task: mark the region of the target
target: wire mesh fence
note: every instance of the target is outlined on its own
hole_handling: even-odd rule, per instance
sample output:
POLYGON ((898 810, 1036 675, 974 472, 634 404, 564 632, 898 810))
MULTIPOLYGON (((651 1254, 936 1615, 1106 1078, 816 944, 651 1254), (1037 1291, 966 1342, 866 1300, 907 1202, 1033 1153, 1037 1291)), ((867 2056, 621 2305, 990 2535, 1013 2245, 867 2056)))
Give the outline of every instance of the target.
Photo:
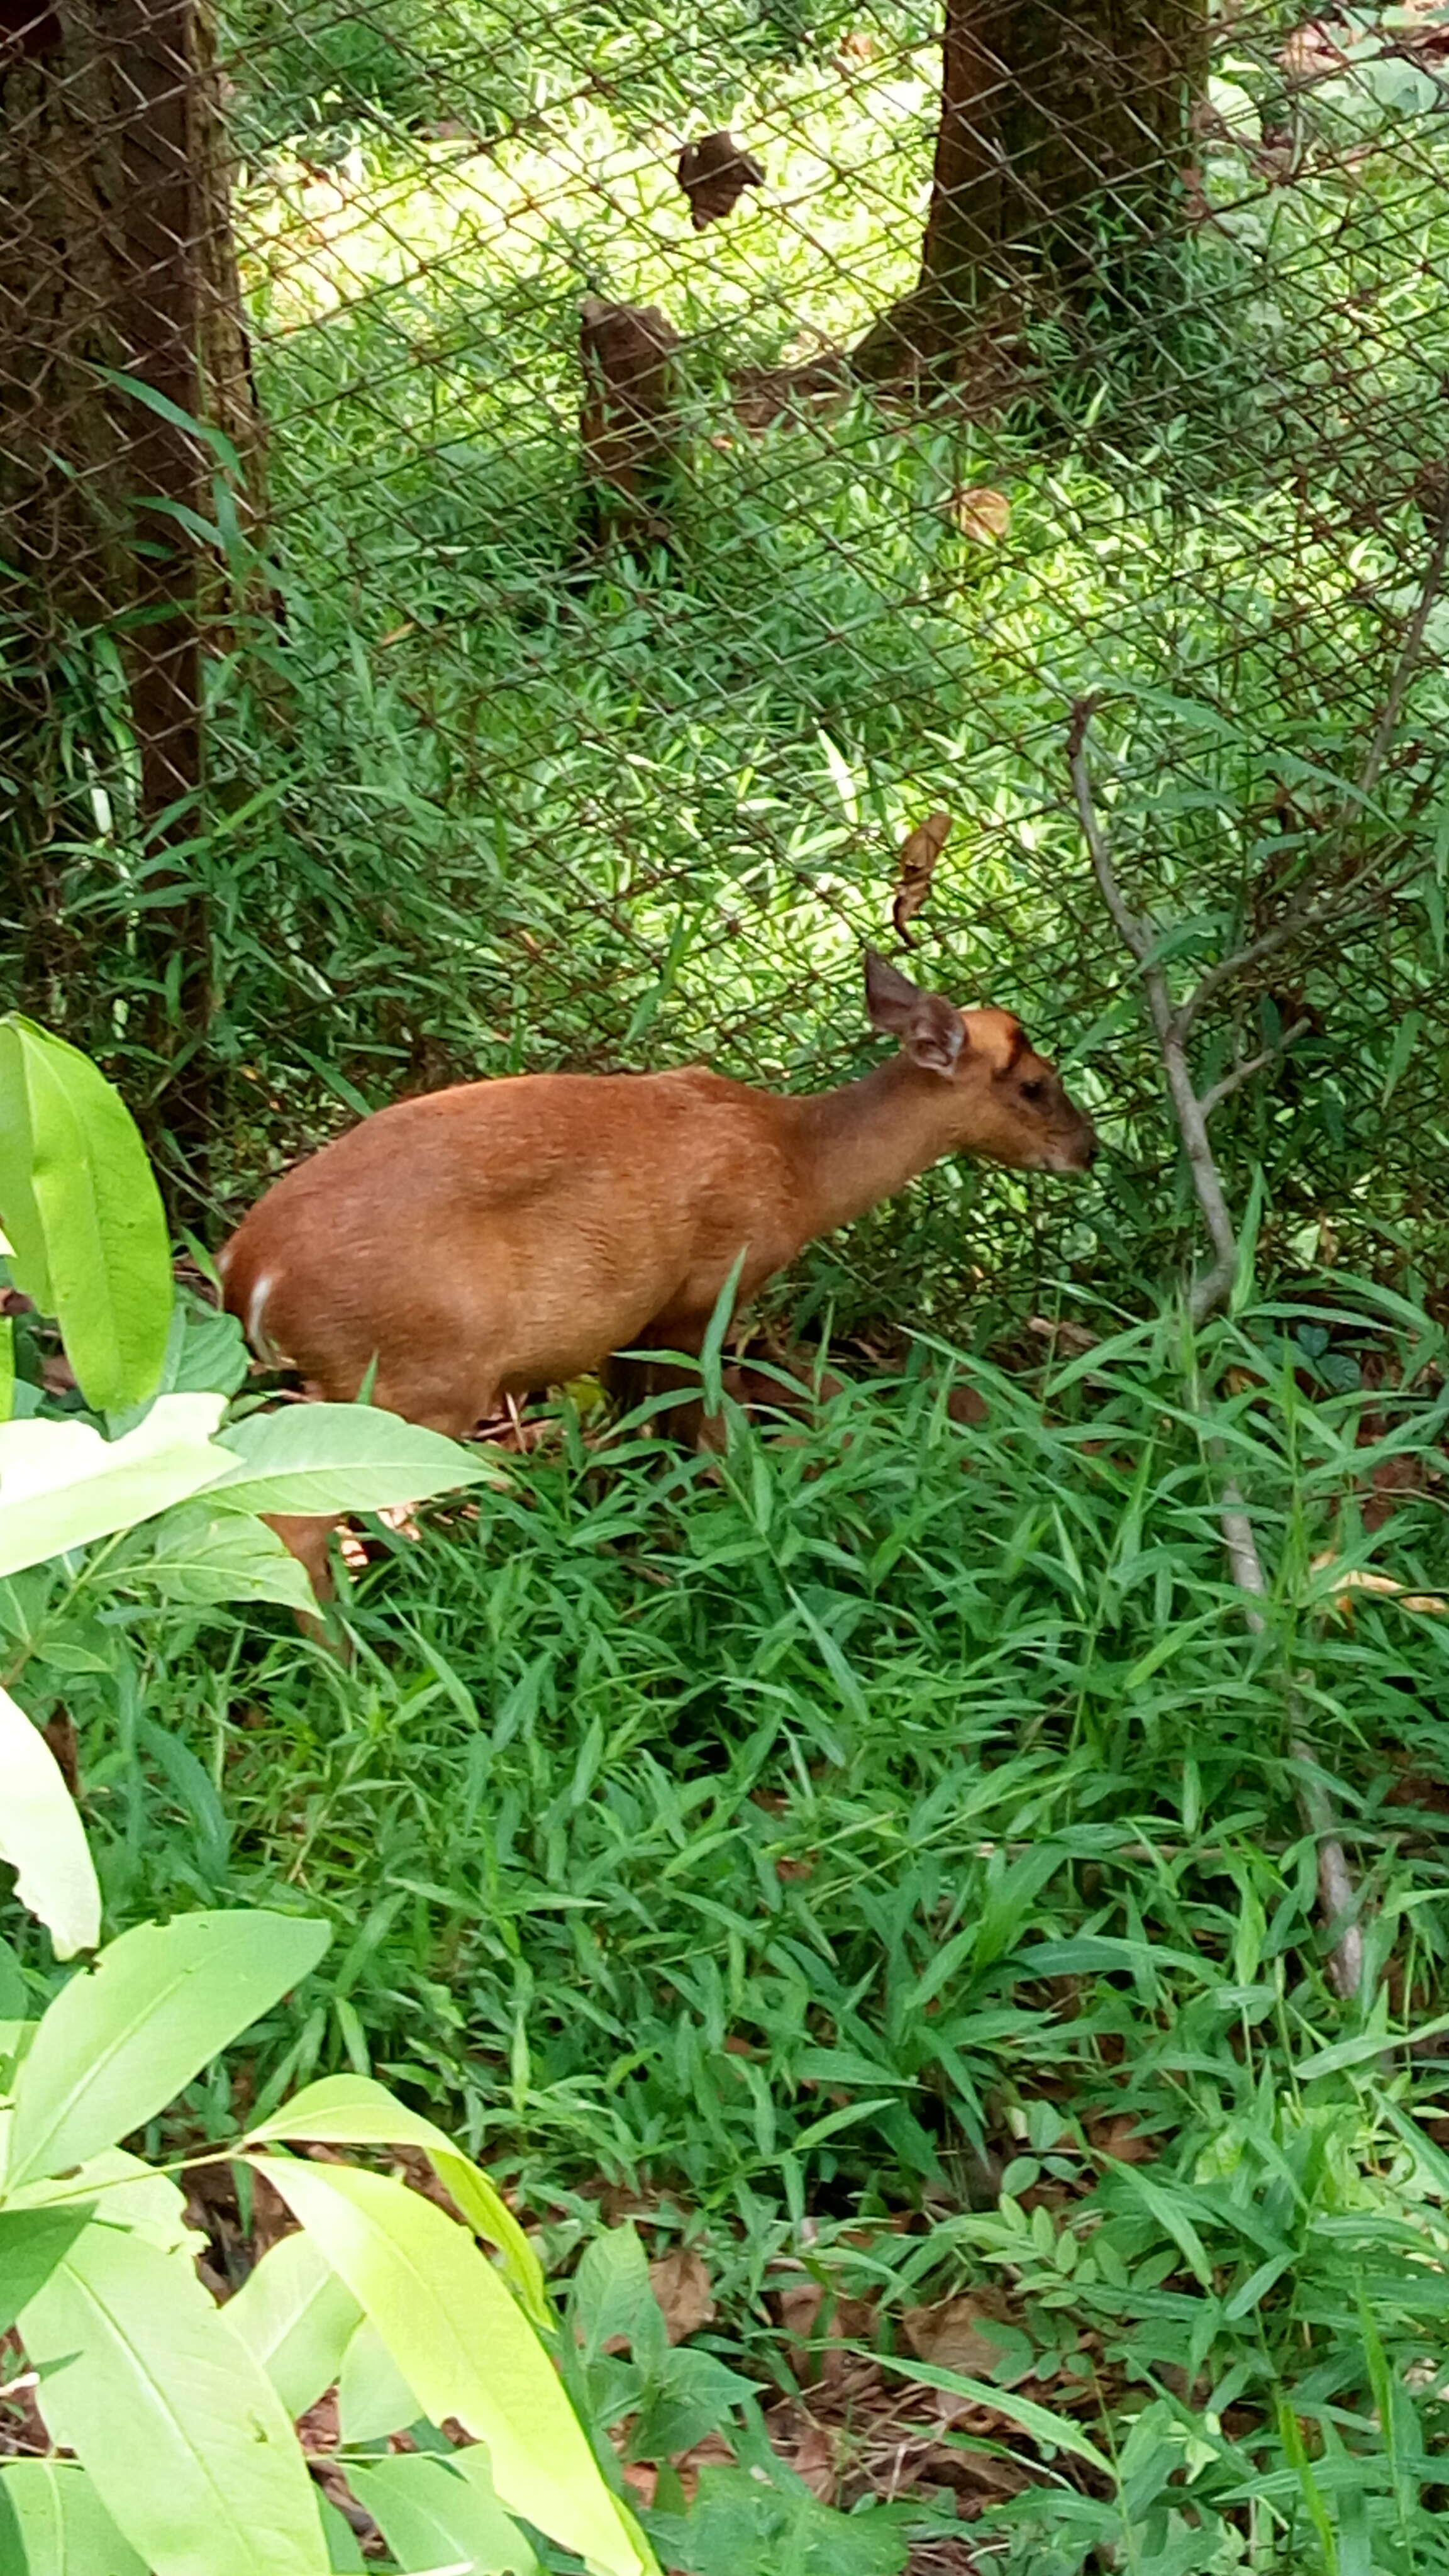
POLYGON ((1092 885, 1066 767, 1071 707, 1093 694, 1100 791, 1123 873, 1180 975, 1232 959, 1194 1033, 1204 1087, 1264 1059, 1222 1109, 1227 1157, 1266 1175, 1265 1248, 1286 1268, 1333 1253, 1430 1274, 1444 1241, 1445 520, 1449 502, 1449 9, 996 5, 744 1, 694 17, 594 0, 530 15, 517 0, 231 0, 7 0, 0 12, 0 534, 8 1000, 95 1050, 151 1113, 184 1213, 209 1233, 297 1149, 399 1092, 481 1072, 709 1059, 722 1069, 790 1088, 842 1078, 863 1053, 859 951, 873 941, 957 1000, 1007 1003, 1067 1069, 1113 1149, 1083 1190, 951 1168, 814 1260, 806 1302, 961 1325, 964 1278, 979 1333, 1062 1294, 1122 1300, 1176 1257, 1187 1221, 1137 984, 1092 885))

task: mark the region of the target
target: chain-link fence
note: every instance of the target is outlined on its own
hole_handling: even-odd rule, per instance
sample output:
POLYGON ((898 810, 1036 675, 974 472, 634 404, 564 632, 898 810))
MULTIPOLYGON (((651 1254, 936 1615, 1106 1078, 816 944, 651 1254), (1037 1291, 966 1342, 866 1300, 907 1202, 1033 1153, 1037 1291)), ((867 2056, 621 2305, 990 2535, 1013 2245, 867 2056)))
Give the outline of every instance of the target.
POLYGON ((728 0, 707 19, 592 0, 529 14, 517 0, 230 0, 6 0, 0 11, 0 590, 9 1000, 96 1050, 153 1117, 186 1214, 212 1232, 280 1162, 366 1106, 472 1072, 678 1060, 795 1088, 840 1078, 863 1053, 858 952, 872 940, 958 999, 1009 1003, 1099 1114, 1112 1151, 1087 1189, 948 1170, 814 1263, 815 1300, 958 1325, 964 1269, 981 1333, 1054 1293, 1122 1299, 1176 1255, 1185 1218, 1140 994, 1087 870, 1064 749, 1073 701, 1095 693, 1098 788, 1124 874, 1180 975, 1237 955, 1194 1031, 1204 1087, 1263 1057, 1223 1115, 1225 1151, 1264 1167, 1272 1255, 1427 1267, 1444 1247, 1445 514, 1449 501, 1449 9, 1193 6, 1193 0, 949 1, 946 26, 911 0, 728 0), (899 845, 931 813, 952 818, 940 855, 897 903, 899 845))

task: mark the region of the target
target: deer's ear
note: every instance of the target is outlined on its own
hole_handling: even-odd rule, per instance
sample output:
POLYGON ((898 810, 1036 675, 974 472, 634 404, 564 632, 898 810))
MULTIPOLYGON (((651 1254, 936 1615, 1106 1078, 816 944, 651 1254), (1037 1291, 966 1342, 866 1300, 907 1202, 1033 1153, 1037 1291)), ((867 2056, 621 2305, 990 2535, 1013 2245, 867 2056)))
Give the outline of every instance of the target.
POLYGON ((907 1033, 912 1012, 923 997, 919 989, 907 976, 872 949, 866 949, 864 959, 867 1012, 872 1026, 883 1032, 901 1036, 907 1033))
POLYGON ((872 949, 865 954, 866 999, 870 1023, 880 1031, 900 1037, 905 1055, 921 1069, 949 1078, 968 1042, 961 1013, 944 996, 923 991, 872 949))
POLYGON ((921 993, 902 1050, 921 1069, 946 1077, 951 1076, 968 1042, 962 1014, 942 996, 932 993, 921 993))

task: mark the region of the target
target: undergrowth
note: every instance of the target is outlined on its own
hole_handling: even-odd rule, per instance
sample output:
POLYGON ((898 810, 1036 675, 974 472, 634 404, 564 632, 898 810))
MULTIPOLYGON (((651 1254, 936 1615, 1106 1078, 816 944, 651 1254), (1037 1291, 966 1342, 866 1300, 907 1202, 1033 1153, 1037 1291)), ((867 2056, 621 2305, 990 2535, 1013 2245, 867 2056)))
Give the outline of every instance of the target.
POLYGON ((1231 1374, 1207 1424, 1184 1410, 1175 1325, 1132 1326, 1028 1384, 924 1343, 897 1384, 847 1387, 782 1440, 738 1418, 721 1461, 680 1460, 640 1424, 602 1442, 571 1414, 475 1508, 435 1508, 419 1541, 393 1536, 348 1603, 361 1651, 350 1675, 297 1641, 210 1622, 136 1635, 119 1736, 110 1684, 50 1676, 80 1720, 93 1837, 113 1917, 238 1900, 322 1911, 345 1935, 338 1963, 189 2104, 202 2129, 331 2067, 373 2071, 458 2125, 545 2225, 555 2261, 629 2207, 654 2247, 702 2251, 720 2311, 704 2342, 773 2401, 831 2419, 829 2357, 841 2334, 876 2358, 836 2436, 847 2492, 878 2484, 879 2416, 904 2404, 921 2500, 1006 2503, 995 2543, 1021 2569, 1437 2568, 1446 2144, 1436 2046, 1443 1981, 1442 1701, 1449 1635, 1438 1341, 1426 1320, 1345 1282, 1327 1306, 1245 1312, 1212 1354, 1231 1374), (1290 1723, 1337 1779, 1369 1953, 1364 1996, 1345 2014, 1326 1981, 1314 1846, 1298 1819, 1290 1723), (921 2324, 972 2301, 1004 2407, 954 2435, 902 2396, 892 2351, 920 2375, 921 2324), (1252 1637, 1223 1563, 1209 1431, 1246 1483, 1273 1583, 1263 1635, 1252 1637), (1117 2461, 1118 2493, 1066 2456, 1044 2474, 1010 2407, 1035 2391, 1117 2461), (828 2294, 812 2339, 788 2332, 780 2293, 812 2280, 828 2294), (958 1421, 963 1383, 988 1403, 985 1425, 958 1421), (1350 1587, 1367 1566, 1404 1588, 1398 1596, 1350 1587), (984 2442, 1000 2472, 981 2494, 971 2464, 984 2442))

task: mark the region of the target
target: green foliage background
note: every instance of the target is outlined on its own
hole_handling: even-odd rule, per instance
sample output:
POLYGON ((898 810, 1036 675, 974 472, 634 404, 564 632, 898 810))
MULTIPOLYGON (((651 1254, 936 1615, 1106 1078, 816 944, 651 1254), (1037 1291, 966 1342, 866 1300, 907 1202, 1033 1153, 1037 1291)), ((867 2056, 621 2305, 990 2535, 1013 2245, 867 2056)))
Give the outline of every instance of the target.
MULTIPOLYGON (((1442 1715, 1449 1620, 1369 1597, 1339 1617, 1320 1553, 1444 1594, 1442 1297, 1448 1200, 1443 601, 1367 812, 1336 831, 1374 740, 1429 558, 1449 340, 1444 71, 1365 13, 1322 78, 1293 70, 1294 13, 1247 11, 1222 28, 1182 227, 1073 310, 1042 299, 1004 407, 849 400, 752 433, 731 408, 729 376, 848 345, 915 275, 937 73, 933 26, 915 11, 729 7, 697 22, 580 5, 524 26, 498 9, 236 5, 225 26, 239 239, 269 451, 268 612, 218 632, 208 664, 210 777, 190 865, 210 896, 216 949, 214 1235, 300 1149, 405 1086, 522 1068, 680 1060, 800 1088, 863 1064, 858 947, 885 932, 898 838, 936 804, 954 814, 918 967, 956 997, 1013 1005, 1097 1115, 1109 1151, 1078 1188, 953 1167, 810 1257, 783 1297, 800 1325, 877 1334, 900 1374, 838 1398, 792 1450, 741 1427, 715 1473, 626 1433, 601 1461, 576 1420, 478 1511, 433 1514, 423 1549, 394 1538, 350 1605, 363 1650, 350 1676, 254 1618, 32 1583, 5 1611, 34 1709, 72 1713, 111 1919, 281 1895, 336 1918, 334 1961, 187 2098, 184 2132, 228 2133, 235 2087, 268 2101, 315 2073, 377 2069, 516 2178, 561 2264, 595 2233, 600 2179, 642 2191, 655 2245, 702 2233, 722 2311, 703 2347, 768 2387, 795 2367, 770 2298, 785 2261, 880 2302, 886 2342, 913 2301, 1004 2284, 1047 2387, 1111 2454, 1118 2483, 1040 2473, 995 2536, 1022 2576, 1285 2568, 1394 2576, 1443 2566, 1442 1715), (1206 1351, 1207 1421, 1189 1412, 1171 1290, 1194 1233, 1139 992, 1093 893, 1064 771, 1070 702, 1099 689, 1100 792, 1132 900, 1157 919, 1184 980, 1317 885, 1325 918, 1270 972, 1225 991, 1194 1039, 1204 1086, 1305 1015, 1308 1031, 1214 1126, 1235 1207, 1261 1178, 1257 1291, 1206 1351), (580 583, 577 308, 587 290, 659 305, 686 338, 687 442, 672 563, 627 557, 580 583), (1293 1688, 1340 1801, 1368 1927, 1370 1990, 1346 2012, 1331 1995, 1284 1711, 1293 1688), (726 120, 761 153, 768 187, 697 238, 669 169, 683 131, 726 120), (1271 1569, 1267 1630, 1249 1641, 1222 1569, 1207 1434, 1242 1471, 1271 1569), (972 484, 1009 496, 1009 534, 973 545, 948 505, 972 484), (1125 2114, 1155 2160, 1114 2166, 1092 2125, 1125 2114), (1333 871, 1378 856, 1374 900, 1332 908, 1333 871), (1041 1316, 1101 1337, 1042 1370, 1041 1316), (1383 1532, 1363 1526, 1375 1467, 1407 1497, 1383 1532), (945 1404, 964 1371, 992 1408, 968 1437, 945 1404)), ((126 1007, 148 852, 114 646, 74 636, 56 734, 66 973, 48 1016, 137 1096, 151 1077, 126 1007)))

